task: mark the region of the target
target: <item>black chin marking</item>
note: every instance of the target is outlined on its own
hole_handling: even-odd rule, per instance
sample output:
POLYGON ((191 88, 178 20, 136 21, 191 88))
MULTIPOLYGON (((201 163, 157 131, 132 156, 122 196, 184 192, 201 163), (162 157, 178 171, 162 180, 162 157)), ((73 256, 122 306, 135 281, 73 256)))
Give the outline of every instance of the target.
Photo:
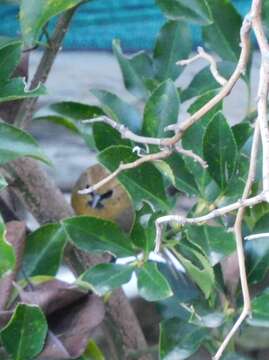
POLYGON ((111 198, 113 194, 113 190, 110 190, 102 194, 100 194, 94 191, 89 194, 91 196, 91 200, 88 201, 89 206, 90 206, 94 209, 100 209, 104 208, 105 205, 103 203, 104 200, 111 198))

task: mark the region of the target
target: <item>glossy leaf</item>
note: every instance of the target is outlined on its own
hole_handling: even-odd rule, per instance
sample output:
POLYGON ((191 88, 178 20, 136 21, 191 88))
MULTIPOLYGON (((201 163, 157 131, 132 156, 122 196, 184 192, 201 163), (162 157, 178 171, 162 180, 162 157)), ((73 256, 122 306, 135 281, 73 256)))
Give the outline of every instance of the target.
POLYGON ((231 61, 236 62, 239 56, 240 50, 240 29, 242 21, 241 17, 236 10, 230 1, 222 0, 207 0, 212 16, 213 24, 203 28, 203 36, 204 40, 209 47, 219 55, 222 59, 231 61))
POLYGON ((147 254, 153 251, 155 244, 156 230, 155 221, 157 217, 163 215, 163 213, 154 211, 147 203, 143 203, 141 209, 136 212, 136 217, 134 225, 132 229, 131 237, 133 242, 135 246, 143 250, 147 254))
POLYGON ((177 19, 194 22, 199 24, 204 25, 211 23, 212 21, 210 9, 206 0, 156 0, 157 4, 159 5, 161 9, 169 18, 173 19, 177 19))
POLYGON ((38 144, 32 136, 24 131, 20 129, 8 124, 0 122, 0 166, 6 163, 9 161, 14 160, 20 157, 28 156, 42 161, 49 164, 50 162, 43 153, 40 148, 38 144))
POLYGON ((129 256, 134 255, 130 241, 123 231, 114 223, 106 220, 87 216, 78 216, 72 218, 66 219, 62 222, 65 230, 70 240, 75 246, 84 251, 100 253, 106 251, 118 256, 129 256))
POLYGON ((167 80, 161 84, 152 94, 146 103, 144 111, 143 132, 145 135, 153 137, 165 137, 165 132, 164 128, 171 124, 177 123, 178 114, 179 110, 179 98, 177 90, 174 84, 171 80, 167 80))
POLYGON ((32 90, 28 90, 24 79, 22 78, 13 78, 7 82, 2 86, 0 88, 0 103, 8 101, 18 100, 21 99, 34 97, 38 97, 46 94, 46 92, 45 88, 42 84, 37 87, 37 88, 32 90))
MULTIPOLYGON (((248 279, 250 283, 257 283, 263 280, 269 269, 269 236, 265 237, 259 239, 251 240, 245 242, 245 248, 247 260, 248 279)), ((269 233, 269 225, 268 221, 269 217, 267 214, 260 218, 260 219, 256 224, 252 231, 253 234, 264 233, 269 233)))
POLYGON ((41 0, 21 0, 20 13, 20 21, 22 36, 25 43, 26 47, 32 47, 38 39, 42 30, 42 29, 51 18, 77 5, 83 1, 81 0, 49 0, 45 1, 41 0))
POLYGON ((0 176, 0 191, 2 191, 6 186, 7 188, 8 184, 5 179, 4 177, 0 176))
POLYGON ((178 190, 182 191, 188 195, 198 195, 199 193, 195 180, 193 176, 186 166, 186 165, 181 155, 175 153, 166 160, 166 161, 172 170, 175 177, 175 186, 178 190))
POLYGON ((131 131, 138 133, 141 129, 141 118, 139 114, 134 107, 133 107, 114 94, 107 91, 101 90, 90 90, 97 98, 100 102, 101 106, 103 110, 109 117, 122 124, 126 125, 131 131))
POLYGON ((6 350, 12 355, 13 359, 28 360, 34 359, 42 350, 45 343, 48 327, 45 316, 37 306, 32 305, 18 304, 11 319, 5 328, 1 331, 1 339, 6 350))
POLYGON ((19 63, 20 62, 21 48, 21 42, 15 42, 13 41, 0 48, 0 65, 1 71, 0 76, 0 80, 1 88, 5 82, 7 82, 13 73, 16 67, 19 63))
POLYGON ((138 71, 137 67, 132 63, 131 59, 126 57, 123 53, 120 44, 120 40, 113 40, 113 50, 114 54, 117 58, 123 77, 124 82, 126 89, 136 96, 140 98, 140 97, 145 98, 148 96, 148 91, 142 78, 138 71))
POLYGON ((159 170, 162 175, 170 181, 173 186, 177 185, 176 184, 176 181, 175 176, 172 169, 169 164, 165 161, 161 160, 158 160, 153 162, 154 166, 159 170))
POLYGON ((174 80, 178 77, 182 70, 176 63, 178 60, 187 58, 191 50, 192 43, 191 36, 189 29, 185 24, 179 21, 169 21, 163 25, 158 36, 154 50, 153 58, 154 62, 154 66, 155 78, 160 81, 164 81, 168 79, 174 80))
POLYGON ((100 122, 100 123, 97 122, 92 125, 92 132, 96 148, 100 151, 101 151, 113 145, 120 145, 127 146, 131 147, 132 145, 129 139, 123 139, 118 131, 113 128, 109 125, 100 122))
POLYGON ((92 135, 92 126, 88 124, 84 124, 82 120, 95 118, 104 114, 102 110, 98 107, 89 105, 82 103, 70 101, 64 101, 62 102, 54 103, 42 109, 35 114, 34 121, 49 121, 58 125, 64 126, 67 129, 74 133, 82 136, 86 143, 90 148, 94 148, 94 143, 92 135))
MULTIPOLYGON (((215 79, 212 75, 209 67, 207 66, 194 75, 189 85, 182 91, 180 95, 183 102, 197 96, 200 96, 205 93, 211 91, 217 91, 221 86, 215 79)), ((234 69, 234 64, 230 62, 222 61, 224 62, 218 62, 217 65, 219 73, 226 79, 230 78, 231 75, 234 69)))
MULTIPOLYGON (((168 209, 168 204, 164 188, 163 180, 161 175, 153 165, 149 163, 145 163, 137 168, 122 172, 118 178, 119 180, 125 187, 130 194, 135 203, 140 203, 144 198, 159 208, 168 209)), ((126 163, 133 162, 139 158, 133 153, 131 148, 123 146, 111 146, 99 154, 98 158, 103 165, 111 171, 113 171, 117 169, 121 162, 126 163)))
POLYGON ((66 241, 66 235, 61 225, 55 224, 49 224, 41 227, 29 235, 26 241, 26 246, 24 254, 23 262, 23 266, 24 274, 28 277, 39 275, 56 275, 58 269, 61 262, 64 249, 66 241))
POLYGON ((247 319, 248 323, 253 326, 260 327, 269 327, 269 289, 267 288, 258 296, 252 300, 252 316, 247 319))
POLYGON ((183 360, 188 358, 198 350, 201 345, 208 335, 207 329, 192 324, 186 323, 177 318, 173 318, 168 320, 162 321, 160 331, 160 359, 163 360, 173 360, 171 359, 183 360))
POLYGON ((232 129, 237 145, 238 149, 242 148, 252 134, 253 133, 253 129, 250 124, 251 123, 246 122, 242 122, 233 126, 232 129))
POLYGON ((0 217, 0 279, 12 271, 15 265, 16 261, 16 257, 15 252, 11 244, 7 242, 6 235, 6 230, 5 225, 1 216, 0 217))
POLYGON ((223 190, 226 187, 234 173, 236 166, 238 153, 237 150, 237 146, 232 132, 226 120, 223 115, 219 111, 215 116, 210 122, 207 127, 204 137, 203 144, 203 148, 204 158, 207 162, 208 166, 208 170, 211 175, 223 190))
POLYGON ((205 297, 208 298, 212 292, 213 288, 215 284, 215 279, 213 270, 211 265, 208 260, 200 251, 196 250, 185 244, 179 244, 179 251, 176 252, 176 256, 182 265, 186 270, 191 279, 196 283, 203 292, 205 297), (192 260, 182 255, 183 251, 188 255, 189 255, 193 258, 192 260), (194 259, 196 263, 194 263, 193 259, 194 259))
POLYGON ((89 283, 90 287, 97 295, 101 296, 108 292, 112 291, 112 290, 120 287, 129 281, 131 277, 133 271, 133 267, 128 265, 112 264, 100 264, 93 267, 82 275, 81 280, 84 282, 89 283))
POLYGON ((148 301, 156 301, 164 299, 169 297, 173 295, 172 291, 169 284, 165 278, 159 271, 156 263, 148 262, 137 270, 138 284, 138 289, 139 295, 148 301))
POLYGON ((136 53, 130 57, 130 62, 136 71, 141 77, 144 81, 153 77, 153 64, 151 56, 145 51, 138 51, 140 52, 136 53))
MULTIPOLYGON (((203 141, 205 132, 208 125, 211 120, 218 111, 223 107, 221 103, 216 106, 204 116, 200 120, 200 121, 192 125, 185 133, 182 140, 182 144, 184 149, 190 150, 204 158, 203 151, 203 141)), ((216 186, 209 174, 207 169, 202 168, 200 164, 187 157, 183 157, 185 164, 186 169, 187 169, 193 178, 194 186, 197 190, 196 191, 204 198, 211 201, 214 200, 215 194, 213 193, 218 192, 217 188, 215 192, 210 190, 216 186), (211 192, 213 195, 212 197, 211 192)), ((215 91, 209 91, 201 96, 192 104, 188 110, 189 113, 192 114, 199 110, 203 106, 209 101, 210 101, 215 94, 215 91)))
POLYGON ((202 300, 200 291, 186 274, 180 269, 175 268, 171 263, 159 263, 158 268, 168 281, 170 285, 173 292, 173 296, 163 300, 158 303, 158 308, 161 314, 163 319, 169 319, 173 317, 181 318, 183 320, 187 321, 190 317, 190 312, 185 309, 181 304, 192 303, 193 305, 196 301, 200 302, 202 300))
POLYGON ((88 344, 86 349, 83 355, 79 360, 105 360, 105 358, 101 350, 94 340, 91 339, 88 344))
POLYGON ((232 232, 227 232, 224 227, 217 227, 205 225, 200 226, 192 226, 188 227, 187 232, 187 236, 190 241, 195 243, 199 245, 207 256, 212 266, 213 266, 220 262, 224 257, 229 255, 234 252, 236 248, 234 236, 232 232))

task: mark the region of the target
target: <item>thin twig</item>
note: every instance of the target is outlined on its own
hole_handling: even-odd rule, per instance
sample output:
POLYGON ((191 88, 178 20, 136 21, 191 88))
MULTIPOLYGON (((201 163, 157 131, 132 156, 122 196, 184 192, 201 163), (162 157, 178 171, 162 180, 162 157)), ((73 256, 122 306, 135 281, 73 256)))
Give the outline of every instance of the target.
POLYGON ((254 240, 263 238, 267 238, 269 237, 269 233, 258 233, 260 234, 255 234, 249 235, 243 238, 246 240, 254 240))
POLYGON ((198 162, 205 170, 208 166, 207 162, 198 155, 196 154, 191 150, 186 150, 178 146, 175 146, 175 150, 179 153, 187 157, 193 158, 194 162, 198 162))
POLYGON ((251 9, 252 23, 253 30, 255 34, 257 40, 261 55, 260 77, 259 82, 257 105, 258 120, 260 125, 260 129, 262 141, 263 155, 263 189, 267 195, 266 201, 269 202, 269 192, 268 194, 269 186, 269 130, 267 116, 267 100, 269 88, 269 46, 265 34, 262 23, 261 15, 262 7, 262 0, 253 0, 251 9))
POLYGON ((103 179, 99 182, 92 186, 88 188, 82 189, 78 191, 78 194, 84 195, 85 194, 89 194, 97 190, 118 176, 121 172, 139 167, 140 166, 144 163, 151 161, 154 161, 164 159, 168 157, 172 154, 172 150, 166 149, 160 152, 147 155, 144 156, 132 162, 128 163, 121 163, 117 169, 112 173, 108 176, 103 179))
POLYGON ((265 195, 263 192, 255 196, 244 200, 241 199, 236 202, 220 208, 215 209, 207 214, 198 217, 192 218, 188 218, 181 215, 173 214, 160 217, 155 221, 156 229, 155 249, 154 251, 158 253, 160 249, 162 232, 162 226, 165 224, 174 222, 182 226, 186 224, 197 225, 205 223, 215 218, 220 217, 239 209, 247 207, 251 207, 265 201, 265 195))
MULTIPOLYGON (((251 311, 251 301, 249 291, 245 262, 244 248, 243 244, 242 227, 243 219, 245 208, 243 207, 238 210, 234 226, 234 230, 236 242, 237 255, 238 259, 240 277, 240 281, 242 290, 243 298, 243 308, 242 312, 240 316, 229 332, 226 336, 224 340, 213 359, 215 360, 219 360, 230 341, 245 319, 249 315, 251 311)), ((259 146, 259 141, 260 131, 258 119, 256 121, 255 128, 252 145, 248 175, 245 187, 243 193, 242 197, 242 201, 245 201, 249 195, 251 191, 252 186, 255 179, 257 158, 259 146)))
POLYGON ((194 62, 199 59, 203 59, 210 63, 210 70, 212 74, 212 75, 219 84, 223 86, 227 83, 227 81, 218 71, 217 67, 217 63, 213 56, 212 56, 205 51, 200 45, 197 49, 198 54, 194 56, 191 58, 178 61, 177 64, 178 65, 184 66, 194 62))
MULTIPOLYGON (((56 26, 53 34, 50 41, 52 43, 45 50, 35 73, 31 82, 29 89, 31 90, 37 87, 41 83, 45 83, 48 77, 53 64, 55 59, 62 44, 63 39, 67 31, 72 18, 76 10, 77 6, 70 9, 63 14, 59 19, 56 26)), ((15 125, 22 128, 26 128, 31 120, 38 97, 28 98, 23 101, 20 107, 14 122, 15 125)))
POLYGON ((165 129, 174 131, 177 133, 172 138, 164 140, 161 145, 173 144, 179 141, 182 136, 188 128, 190 128, 193 124, 199 120, 230 93, 236 83, 242 74, 244 74, 248 62, 250 50, 250 46, 249 33, 251 29, 251 22, 248 15, 244 18, 240 33, 241 45, 241 51, 239 59, 236 67, 233 73, 229 79, 216 96, 215 95, 212 99, 196 112, 184 121, 182 123, 169 126, 165 129))
POLYGON ((137 143, 144 144, 161 146, 162 139, 158 138, 155 138, 140 136, 134 133, 130 130, 124 125, 117 122, 107 116, 101 116, 91 119, 84 120, 81 122, 88 124, 92 124, 97 122, 101 122, 106 124, 118 131, 123 139, 128 139, 137 143))
POLYGON ((241 53, 236 67, 232 75, 216 96, 214 96, 211 100, 180 124, 175 124, 167 127, 166 130, 171 130, 175 131, 175 135, 171 137, 165 138, 144 137, 134 134, 130 130, 125 128, 117 129, 114 121, 108 118, 104 121, 104 118, 97 120, 96 119, 86 120, 88 123, 100 121, 105 122, 115 128, 121 133, 123 137, 126 137, 138 143, 149 144, 164 147, 169 147, 175 145, 181 138, 187 129, 200 119, 228 95, 240 77, 245 71, 248 62, 250 49, 249 33, 251 29, 251 22, 249 16, 246 16, 243 21, 240 33, 241 43, 241 53))

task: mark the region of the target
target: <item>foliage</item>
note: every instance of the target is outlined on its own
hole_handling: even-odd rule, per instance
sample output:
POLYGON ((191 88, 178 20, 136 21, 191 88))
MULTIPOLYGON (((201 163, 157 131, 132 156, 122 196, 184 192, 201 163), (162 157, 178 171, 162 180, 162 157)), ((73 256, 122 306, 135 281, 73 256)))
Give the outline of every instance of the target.
MULTIPOLYGON (((0 346, 15 360, 30 360, 56 346, 65 359, 104 359, 103 353, 90 337, 94 328, 100 324, 104 316, 103 304, 96 295, 107 300, 114 290, 129 282, 132 276, 136 276, 138 293, 145 301, 156 302, 161 318, 159 348, 160 360, 187 359, 202 349, 211 355, 217 350, 233 320, 240 314, 242 302, 241 293, 230 288, 224 263, 235 254, 235 239, 231 229, 235 220, 235 213, 198 225, 189 223, 184 226, 172 223, 162 228, 162 248, 166 260, 165 264, 151 257, 155 244, 156 232, 155 221, 158 217, 176 212, 183 198, 192 199, 188 218, 202 216, 217 208, 241 199, 247 176, 251 141, 253 137, 252 114, 248 108, 243 121, 231 127, 231 119, 226 118, 221 101, 184 132, 181 144, 185 150, 194 152, 207 162, 208 167, 204 168, 185 153, 174 153, 165 159, 143 163, 138 167, 121 172, 117 178, 130 196, 136 211, 134 225, 128 234, 114 222, 89 216, 74 216, 57 223, 46 224, 27 235, 22 265, 16 259, 15 250, 7 239, 4 221, 0 220, 0 287, 19 264, 15 290, 9 300, 8 314, 0 313, 0 324, 4 323, 0 333, 0 346), (101 254, 105 252, 111 254, 113 262, 97 265, 83 270, 70 289, 67 284, 59 284, 55 277, 63 261, 63 254, 73 246, 87 253, 101 254), (68 314, 69 328, 63 320, 59 329, 68 335, 59 346, 60 335, 49 320, 51 315, 72 305, 68 314), (74 341, 70 327, 74 320, 79 342, 74 341), (83 318, 88 327, 86 333, 81 333, 83 318), (47 295, 49 299, 45 305, 41 300, 47 295), (125 264, 116 263, 126 257, 125 264)), ((166 138, 173 135, 169 126, 178 122, 182 104, 190 116, 209 102, 218 92, 221 86, 213 77, 208 65, 197 73, 187 87, 178 88, 177 81, 183 70, 183 66, 176 65, 176 61, 188 58, 192 50, 192 38, 190 24, 195 23, 201 30, 203 41, 210 50, 219 56, 217 66, 221 75, 228 80, 236 65, 240 52, 240 28, 243 20, 229 0, 156 0, 167 19, 157 38, 152 54, 141 52, 129 56, 125 55, 118 40, 113 41, 113 51, 121 70, 125 87, 143 106, 137 107, 124 101, 115 94, 104 90, 90 89, 99 102, 99 106, 68 101, 52 104, 35 114, 34 121, 48 121, 59 124, 84 140, 87 147, 96 152, 98 161, 112 173, 122 165, 141 161, 141 156, 134 153, 133 148, 138 144, 131 138, 127 139, 114 128, 105 123, 97 122, 90 125, 81 121, 106 115, 123 128, 145 137, 166 138)), ((21 60, 22 50, 39 45, 39 40, 51 18, 77 6, 82 1, 76 0, 39 1, 21 0, 20 7, 21 39, 0 43, 0 102, 40 96, 46 92, 44 86, 29 90, 22 78, 13 77, 14 71, 21 60)), ((259 292, 253 300, 253 316, 248 319, 248 327, 255 327, 257 337, 269 326, 268 291, 267 287, 269 250, 266 238, 245 242, 246 260, 249 284, 259 285, 259 292)), ((30 134, 14 125, 0 122, 0 164, 12 166, 12 160, 22 157, 31 157, 49 164, 48 159, 30 134)), ((260 204, 247 210, 244 217, 244 235, 268 232, 269 204, 260 204)), ((242 341, 236 337, 224 359, 246 359, 238 353, 246 350, 242 341)), ((156 144, 140 147, 142 155, 158 153, 156 144)), ((4 172, 0 177, 0 191, 12 185, 4 172)), ((261 179, 257 178, 252 190, 254 195, 261 189, 261 179)), ((251 86, 247 72, 242 78, 249 91, 251 86)), ((53 359, 53 352, 45 358, 53 359)), ((234 265, 234 276, 238 276, 234 265)))

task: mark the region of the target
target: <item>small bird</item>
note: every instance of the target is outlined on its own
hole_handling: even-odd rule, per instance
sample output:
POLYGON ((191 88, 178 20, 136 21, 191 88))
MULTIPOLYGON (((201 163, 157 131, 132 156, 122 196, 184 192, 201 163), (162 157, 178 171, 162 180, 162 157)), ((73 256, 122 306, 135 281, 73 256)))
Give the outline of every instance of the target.
POLYGON ((108 170, 100 164, 96 164, 86 169, 80 176, 75 185, 72 192, 72 196, 71 200, 72 206, 77 215, 87 215, 110 220, 117 223, 124 231, 129 232, 132 228, 135 216, 132 202, 128 193, 118 180, 114 179, 101 187, 101 188, 86 195, 79 194, 78 191, 92 186, 110 174, 108 170))

